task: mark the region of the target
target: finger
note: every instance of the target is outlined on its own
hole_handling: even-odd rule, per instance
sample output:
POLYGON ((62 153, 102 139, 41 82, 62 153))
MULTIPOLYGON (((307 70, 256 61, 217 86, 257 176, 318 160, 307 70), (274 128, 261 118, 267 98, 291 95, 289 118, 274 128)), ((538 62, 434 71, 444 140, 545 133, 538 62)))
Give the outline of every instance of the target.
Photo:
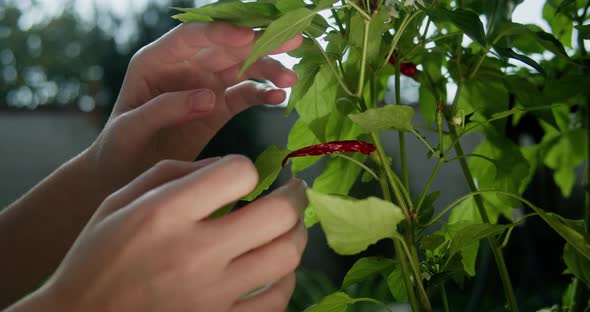
POLYGON ((129 209, 138 209, 157 219, 161 219, 163 223, 170 223, 166 220, 185 222, 193 222, 207 218, 212 213, 222 207, 241 198, 254 190, 258 181, 258 174, 254 165, 248 158, 238 155, 229 155, 200 170, 195 171, 179 179, 170 182, 158 188, 156 192, 151 192, 135 201, 129 209))
POLYGON ((236 281, 228 287, 227 291, 232 293, 241 294, 255 288, 270 284, 285 275, 296 270, 299 264, 307 242, 307 231, 301 221, 286 234, 261 247, 251 251, 234 259, 228 266, 225 272, 227 278, 236 281))
POLYGON ((202 48, 218 47, 237 48, 251 44, 254 40, 255 36, 255 32, 250 29, 226 23, 215 22, 213 23, 185 23, 178 26, 173 29, 160 38, 144 48, 138 54, 138 58, 143 58, 147 61, 151 61, 155 64, 166 64, 179 62, 183 62, 190 58, 202 48))
POLYGON ((199 169, 218 161, 221 157, 213 157, 194 162, 188 162, 173 160, 167 160, 161 161, 147 171, 136 178, 127 185, 109 196, 104 202, 105 209, 103 209, 97 213, 97 218, 102 219, 116 210, 127 205, 143 194, 159 186, 171 181, 182 177, 199 169))
POLYGON ((219 241, 219 247, 226 249, 228 253, 237 256, 263 245, 288 232, 300 219, 307 204, 307 199, 305 195, 305 184, 302 180, 293 179, 289 183, 270 194, 249 204, 241 209, 221 218, 206 221, 209 227, 217 230, 219 241), (235 233, 248 233, 248 235, 235 235, 235 233))
POLYGON ((268 80, 278 87, 285 88, 292 87, 297 81, 297 74, 293 71, 285 67, 278 61, 269 57, 263 57, 254 63, 244 74, 240 75, 240 73, 243 63, 235 65, 219 73, 218 75, 224 84, 230 86, 247 79, 268 80))
MULTIPOLYGON (((242 64, 245 60, 249 58, 255 45, 254 41, 238 48, 234 47, 227 47, 213 46, 201 49, 191 58, 191 63, 198 67, 201 70, 212 72, 220 72, 238 64, 242 64)), ((301 44, 303 38, 299 35, 286 42, 277 49, 266 54, 277 54, 292 50, 301 44)))
POLYGON ((284 90, 274 88, 267 84, 258 83, 253 81, 245 81, 228 89, 225 93, 226 102, 231 115, 235 115, 244 110, 252 106, 263 104, 280 104, 285 100, 286 94, 284 90))
POLYGON ((251 297, 239 301, 232 306, 231 312, 245 312, 258 311, 262 312, 269 311, 284 311, 288 304, 295 288, 296 282, 295 274, 291 273, 282 278, 275 284, 268 289, 251 297))
POLYGON ((123 124, 125 135, 136 138, 150 139, 150 135, 161 129, 181 124, 199 117, 207 115, 215 108, 215 95, 211 90, 205 89, 195 90, 171 92, 162 94, 143 105, 120 116, 118 122, 123 124))

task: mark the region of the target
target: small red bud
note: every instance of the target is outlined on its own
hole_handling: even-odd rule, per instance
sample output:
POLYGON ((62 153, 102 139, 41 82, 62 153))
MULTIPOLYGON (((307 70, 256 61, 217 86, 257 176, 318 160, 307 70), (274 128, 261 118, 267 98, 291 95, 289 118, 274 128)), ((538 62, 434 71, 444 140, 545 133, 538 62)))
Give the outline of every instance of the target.
POLYGON ((389 63, 393 65, 394 65, 396 64, 396 60, 394 56, 392 55, 389 59, 389 63))
POLYGON ((401 73, 409 77, 413 77, 416 74, 417 70, 416 65, 413 63, 404 63, 400 64, 400 69, 401 73))

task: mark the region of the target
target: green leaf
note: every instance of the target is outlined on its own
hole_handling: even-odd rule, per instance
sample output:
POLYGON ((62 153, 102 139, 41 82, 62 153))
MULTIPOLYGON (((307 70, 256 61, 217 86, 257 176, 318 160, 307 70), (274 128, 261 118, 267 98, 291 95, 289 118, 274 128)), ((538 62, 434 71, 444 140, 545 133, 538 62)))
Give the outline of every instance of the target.
POLYGON ((400 208, 392 203, 375 197, 371 197, 361 200, 340 196, 323 194, 308 188, 307 193, 310 202, 315 208, 329 245, 336 252, 343 255, 355 254, 364 250, 370 245, 384 238, 393 238, 396 234, 397 224, 403 220, 404 216, 400 208))
MULTIPOLYGON (((298 119, 292 127, 289 133, 288 140, 287 148, 290 150, 295 150, 299 149, 303 147, 321 143, 315 136, 313 132, 309 128, 307 124, 302 120, 298 119)), ((295 175, 301 171, 317 162, 322 157, 314 157, 311 156, 307 157, 300 157, 291 159, 291 170, 293 175, 295 175)))
MULTIPOLYGON (((511 193, 518 193, 521 188, 521 184, 525 181, 529 173, 529 167, 528 162, 522 154, 520 148, 502 135, 493 131, 488 131, 488 137, 474 150, 474 154, 484 155, 494 161, 477 157, 471 157, 469 161, 469 166, 472 172, 473 176, 477 179, 479 188, 483 190, 494 190, 505 191, 511 193)), ((500 200, 498 206, 505 206, 503 213, 509 218, 511 214, 511 207, 517 207, 521 204, 513 199, 507 198, 502 196, 488 195, 490 199, 496 197, 500 200)))
POLYGON ((316 13, 315 12, 305 8, 300 8, 285 14, 271 23, 266 29, 261 37, 257 41, 253 49, 251 54, 245 62, 241 70, 241 74, 260 57, 278 48, 283 44, 305 30, 311 23, 316 13))
POLYGON ((532 67, 540 73, 544 75, 546 74, 544 68, 539 64, 531 58, 523 54, 516 53, 515 51, 509 48, 494 47, 494 50, 502 57, 510 58, 518 60, 532 67))
POLYGON ((364 257, 357 260, 347 273, 342 283, 342 289, 346 288, 354 284, 364 280, 375 275, 379 274, 383 272, 389 272, 395 267, 396 263, 394 260, 386 258, 374 257, 364 257))
POLYGON ((486 37, 483 25, 477 14, 473 11, 459 8, 452 11, 447 10, 443 8, 435 8, 427 13, 436 21, 449 21, 457 27, 474 41, 478 43, 482 46, 486 46, 486 37))
MULTIPOLYGON (((342 195, 347 195, 357 179, 361 169, 359 166, 348 160, 340 157, 334 157, 329 159, 328 163, 321 175, 314 180, 313 187, 317 192, 342 195)), ((310 227, 319 222, 319 218, 312 203, 311 202, 305 211, 304 221, 307 227, 310 227)), ((362 154, 356 153, 350 156, 359 161, 363 162, 366 158, 366 156, 362 154)))
POLYGON ((551 34, 544 32, 541 28, 536 25, 526 25, 509 22, 502 24, 498 35, 498 39, 506 36, 510 38, 514 48, 518 49, 526 54, 538 53, 542 53, 546 50, 550 51, 556 55, 562 57, 569 58, 561 42, 551 34))
MULTIPOLYGON (((295 105, 301 119, 305 121, 313 131, 313 122, 323 117, 327 116, 331 113, 336 110, 336 97, 338 89, 338 83, 337 83, 333 73, 328 66, 322 66, 317 74, 316 73, 315 79, 305 95, 295 105)), ((322 139, 324 135, 315 135, 322 139)))
POLYGON ((172 17, 183 22, 204 21, 204 22, 217 21, 222 21, 246 27, 259 27, 269 25, 280 13, 273 4, 260 2, 243 2, 238 1, 234 2, 222 2, 214 3, 197 8, 172 8, 180 11, 185 12, 172 17))
POLYGON ((495 113, 501 112, 508 109, 508 105, 509 95, 507 90, 501 79, 504 75, 496 65, 486 64, 485 61, 477 75, 472 79, 465 82, 458 104, 458 109, 462 111, 467 115, 476 111, 480 113, 484 116, 489 117, 495 113))
POLYGON ((570 196, 576 179, 575 168, 588 159, 588 150, 587 146, 588 138, 586 129, 581 128, 563 132, 556 140, 551 140, 552 143, 545 154, 543 160, 546 165, 555 171, 554 176, 556 182, 560 188, 564 196, 570 196))
POLYGON ((565 244, 563 254, 563 258, 566 265, 568 271, 586 284, 586 287, 590 287, 590 259, 586 258, 579 253, 573 246, 569 244, 565 244))
POLYGON ((583 231, 583 228, 577 228, 572 225, 577 221, 567 219, 553 213, 547 213, 538 207, 533 205, 528 205, 536 212, 561 236, 570 244, 582 255, 587 259, 590 259, 590 245, 586 242, 583 231))
POLYGON ((305 33, 316 38, 322 36, 326 31, 329 26, 328 22, 321 15, 317 14, 313 17, 312 21, 311 25, 310 25, 305 29, 305 33))
POLYGON ((417 220, 419 225, 423 225, 429 222, 431 219, 433 215, 434 211, 434 203, 439 196, 440 195, 440 191, 436 191, 427 195, 421 205, 417 220))
POLYGON ((276 7, 279 11, 283 13, 287 13, 291 11, 301 8, 305 8, 306 4, 303 0, 282 0, 280 1, 276 1, 276 7))
POLYGON ((298 79, 297 83, 293 87, 289 98, 288 105, 284 113, 288 115, 297 104, 307 93, 313 84, 316 76, 320 70, 320 66, 316 60, 308 58, 304 58, 292 68, 297 73, 298 79))
POLYGON ((344 292, 337 292, 325 297, 322 301, 315 305, 305 310, 305 312, 342 312, 346 311, 347 306, 354 303, 354 299, 350 297, 344 292))
POLYGON ((397 302, 409 302, 407 290, 404 283, 403 278, 403 273, 398 265, 389 275, 387 278, 387 283, 390 290, 393 296, 397 302))
POLYGON ((350 114, 349 117, 352 121, 364 129, 368 132, 379 131, 381 130, 392 129, 407 131, 413 131, 414 129, 411 123, 415 113, 412 107, 404 105, 386 105, 379 108, 371 108, 363 112, 359 113, 350 114))
POLYGON ((436 100, 432 92, 422 85, 419 88, 419 107, 422 115, 427 122, 431 124, 435 122, 435 117, 437 110, 437 105, 436 100))
POLYGON ((590 39, 590 24, 585 24, 587 25, 577 25, 574 27, 578 30, 580 37, 586 40, 590 39))
POLYGON ((255 164, 259 177, 259 182, 255 190, 251 193, 243 198, 243 200, 249 201, 253 200, 272 185, 280 172, 282 168, 281 162, 290 151, 276 146, 270 146, 256 158, 255 164))
POLYGON ((461 222, 447 225, 450 237, 449 256, 450 257, 467 247, 477 242, 482 239, 500 234, 514 225, 510 224, 505 225, 472 223, 461 222))
POLYGON ((553 34, 555 34, 558 40, 565 46, 571 47, 572 40, 573 26, 573 22, 571 17, 558 13, 557 10, 556 4, 552 3, 552 1, 547 1, 543 8, 543 16, 547 21, 551 27, 553 34))
MULTIPOLYGON (((375 66, 376 67, 382 65, 384 60, 385 55, 381 56, 381 49, 383 33, 388 30, 390 24, 385 23, 388 17, 387 10, 379 10, 377 14, 373 16, 369 24, 367 52, 367 63, 375 66)), ((364 17, 359 14, 354 14, 351 19, 350 34, 349 36, 350 40, 350 44, 356 51, 361 52, 363 47, 364 31, 364 17)))

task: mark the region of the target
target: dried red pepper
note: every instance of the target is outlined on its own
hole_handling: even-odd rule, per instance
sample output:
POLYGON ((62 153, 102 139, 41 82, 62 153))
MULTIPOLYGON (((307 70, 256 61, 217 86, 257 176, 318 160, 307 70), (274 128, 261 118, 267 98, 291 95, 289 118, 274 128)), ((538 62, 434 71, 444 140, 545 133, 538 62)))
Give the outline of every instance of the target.
POLYGON ((354 140, 347 140, 343 141, 335 141, 317 144, 301 148, 290 153, 284 158, 282 162, 282 166, 284 166, 289 158, 305 156, 314 156, 330 154, 337 152, 360 152, 368 155, 376 149, 375 145, 370 143, 354 140))
MULTIPOLYGON (((412 77, 416 74, 417 70, 416 65, 413 63, 409 62, 407 63, 401 63, 400 66, 400 72, 405 75, 411 77, 412 77)), ((394 56, 389 57, 389 63, 393 65, 395 65, 396 64, 396 60, 394 56)))

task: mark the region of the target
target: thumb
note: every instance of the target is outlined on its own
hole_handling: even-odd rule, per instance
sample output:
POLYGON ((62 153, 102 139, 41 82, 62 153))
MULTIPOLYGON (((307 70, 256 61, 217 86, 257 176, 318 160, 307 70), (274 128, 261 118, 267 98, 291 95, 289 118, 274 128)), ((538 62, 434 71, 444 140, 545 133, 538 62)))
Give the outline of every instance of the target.
POLYGON ((209 114, 215 108, 215 93, 208 89, 196 89, 198 90, 181 91, 165 93, 158 96, 125 114, 123 118, 128 119, 125 123, 132 127, 136 131, 146 131, 150 133, 157 130, 168 127, 175 126, 202 116, 209 114))

